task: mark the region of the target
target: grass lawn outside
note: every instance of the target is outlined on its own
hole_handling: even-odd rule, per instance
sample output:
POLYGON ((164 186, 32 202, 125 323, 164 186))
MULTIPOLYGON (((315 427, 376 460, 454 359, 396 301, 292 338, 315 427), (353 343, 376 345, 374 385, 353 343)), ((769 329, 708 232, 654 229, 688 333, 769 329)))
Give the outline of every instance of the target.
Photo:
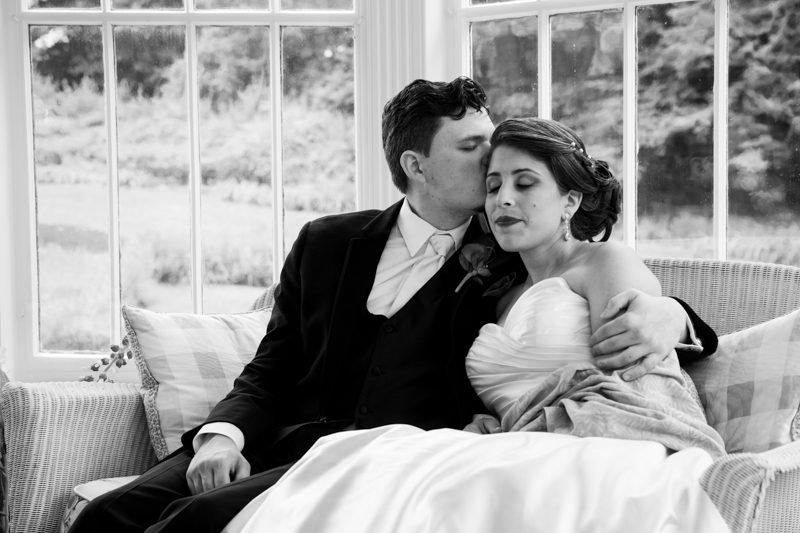
MULTIPOLYGON (((108 338, 110 310, 110 262, 108 247, 107 191, 102 187, 90 184, 46 184, 38 187, 38 198, 41 345, 44 350, 105 350, 113 340, 108 338)), ((183 274, 189 263, 188 187, 163 186, 144 188, 124 188, 120 193, 121 214, 120 221, 123 303, 163 312, 191 312, 191 292, 188 277, 183 274)), ((257 272, 250 278, 261 282, 254 284, 230 283, 217 279, 203 285, 204 313, 246 312, 272 280, 272 207, 243 201, 231 202, 209 193, 203 197, 203 242, 206 264, 221 264, 233 273, 249 269, 257 272)), ((285 217, 285 234, 294 238, 305 222, 324 214, 307 211, 287 211, 285 217)))

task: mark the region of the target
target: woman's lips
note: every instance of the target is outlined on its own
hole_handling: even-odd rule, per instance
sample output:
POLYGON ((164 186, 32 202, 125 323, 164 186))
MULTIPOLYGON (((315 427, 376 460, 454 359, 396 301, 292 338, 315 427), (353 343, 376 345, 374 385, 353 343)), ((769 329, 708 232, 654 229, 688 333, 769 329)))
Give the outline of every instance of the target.
POLYGON ((514 217, 506 216, 501 216, 494 219, 494 224, 498 226, 503 227, 510 226, 519 222, 522 220, 514 217))

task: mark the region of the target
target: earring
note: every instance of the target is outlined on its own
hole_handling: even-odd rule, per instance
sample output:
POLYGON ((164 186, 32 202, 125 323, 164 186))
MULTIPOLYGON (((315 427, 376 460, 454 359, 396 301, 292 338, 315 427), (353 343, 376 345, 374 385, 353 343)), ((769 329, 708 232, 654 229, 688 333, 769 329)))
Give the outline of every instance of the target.
POLYGON ((564 224, 564 232, 563 237, 564 241, 570 241, 572 238, 570 223, 571 215, 567 212, 562 215, 562 220, 564 224))

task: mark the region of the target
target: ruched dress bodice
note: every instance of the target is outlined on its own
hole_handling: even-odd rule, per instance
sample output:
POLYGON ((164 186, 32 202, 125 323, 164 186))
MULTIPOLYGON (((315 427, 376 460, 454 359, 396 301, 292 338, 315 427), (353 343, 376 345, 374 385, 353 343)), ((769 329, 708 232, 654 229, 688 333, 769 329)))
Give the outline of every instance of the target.
POLYGON ((486 324, 481 329, 467 356, 466 367, 471 384, 481 399, 498 418, 502 418, 513 402, 556 369, 571 363, 591 363, 592 359, 589 343, 591 328, 588 301, 573 291, 562 277, 544 279, 525 290, 510 309, 503 324, 486 324))

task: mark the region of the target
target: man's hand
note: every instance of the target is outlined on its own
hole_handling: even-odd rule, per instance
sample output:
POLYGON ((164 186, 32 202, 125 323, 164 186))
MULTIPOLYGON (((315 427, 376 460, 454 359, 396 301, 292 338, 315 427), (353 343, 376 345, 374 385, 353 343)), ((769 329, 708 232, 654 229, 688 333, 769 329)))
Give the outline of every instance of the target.
POLYGON ((481 434, 498 433, 502 431, 498 420, 492 416, 487 414, 478 414, 473 416, 472 422, 465 427, 464 430, 465 431, 481 434))
POLYGON ((202 444, 193 458, 187 470, 186 477, 190 492, 194 495, 213 489, 250 475, 250 465, 230 438, 224 435, 214 434, 202 444))
POLYGON ((629 289, 611 298, 601 315, 604 320, 615 317, 596 330, 590 338, 596 365, 603 370, 616 370, 630 367, 620 375, 624 380, 629 381, 639 378, 652 370, 671 352, 685 335, 687 318, 684 309, 672 298, 655 296, 647 294, 635 289, 629 289))

